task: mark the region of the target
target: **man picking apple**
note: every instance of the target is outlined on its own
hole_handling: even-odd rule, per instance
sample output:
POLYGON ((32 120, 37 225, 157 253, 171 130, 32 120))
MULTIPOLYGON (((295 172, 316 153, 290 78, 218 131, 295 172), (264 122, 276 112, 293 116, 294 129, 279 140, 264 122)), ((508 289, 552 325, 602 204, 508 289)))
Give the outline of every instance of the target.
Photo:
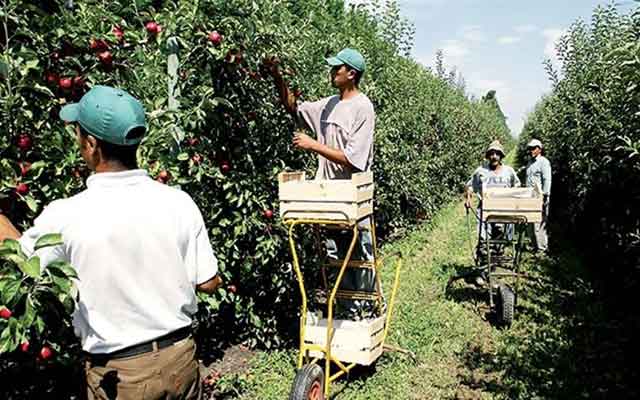
POLYGON ((192 318, 197 309, 196 290, 211 293, 220 285, 217 264, 200 211, 188 194, 152 180, 145 170, 138 169, 136 157, 138 147, 147 129, 144 110, 141 103, 125 91, 105 86, 96 86, 83 96, 79 103, 65 106, 60 112, 60 119, 75 125, 77 142, 83 159, 94 173, 87 181, 87 189, 71 198, 54 201, 45 208, 32 227, 22 234, 4 217, 0 216, 0 240, 10 238, 19 240, 26 253, 33 254, 35 241, 45 233, 61 233, 64 244, 36 251, 45 266, 51 261, 61 259, 71 263, 78 273, 76 306, 73 317, 74 327, 87 354, 86 373, 88 398, 149 399, 173 398, 200 399, 202 391, 195 346, 191 333, 192 318))
MULTIPOLYGON (((275 81, 281 100, 285 107, 297 120, 298 124, 311 130, 316 135, 315 139, 301 132, 296 133, 293 139, 293 144, 296 148, 317 153, 319 162, 315 179, 350 179, 353 173, 371 170, 373 162, 373 145, 374 141, 375 113, 373 105, 367 96, 359 90, 360 81, 365 71, 365 61, 362 55, 354 49, 347 48, 326 60, 331 69, 330 76, 332 86, 340 93, 314 102, 297 103, 296 97, 287 86, 274 60, 267 61, 269 70, 275 81)), ((373 291, 375 286, 375 272, 371 269, 352 269, 346 270, 341 289, 373 291)), ((336 235, 326 241, 328 257, 336 259, 345 257, 350 241, 349 232, 336 235)), ((360 234, 353 258, 371 261, 373 257, 371 232, 364 230, 360 234)), ((372 303, 365 301, 354 301, 348 303, 342 302, 342 306, 347 308, 351 318, 362 318, 372 316, 372 303)), ((367 227, 371 224, 367 219, 360 224, 367 227)))

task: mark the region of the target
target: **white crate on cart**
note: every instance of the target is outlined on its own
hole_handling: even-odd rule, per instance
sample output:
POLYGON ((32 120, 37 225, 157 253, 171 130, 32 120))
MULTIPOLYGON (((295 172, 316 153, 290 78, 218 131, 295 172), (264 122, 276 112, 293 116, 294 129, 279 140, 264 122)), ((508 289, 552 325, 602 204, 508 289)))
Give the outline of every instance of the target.
MULTIPOLYGON (((355 363, 366 366, 371 364, 383 353, 383 340, 386 314, 376 318, 358 321, 334 319, 333 326, 333 338, 331 344, 332 356, 345 363, 355 363)), ((305 343, 326 346, 327 332, 327 319, 314 320, 308 317, 305 327, 305 343)), ((324 354, 318 351, 310 351, 310 356, 323 358, 324 354)))
POLYGON ((538 223, 542 221, 542 211, 543 197, 539 186, 534 187, 520 188, 484 188, 482 194, 482 218, 485 222, 489 217, 520 218, 526 218, 527 223, 538 223))
POLYGON ((357 173, 353 174, 351 179, 321 180, 307 180, 304 172, 283 172, 278 175, 279 186, 280 216, 284 219, 315 219, 357 221, 373 213, 373 197, 374 191, 373 174, 369 172, 357 173))

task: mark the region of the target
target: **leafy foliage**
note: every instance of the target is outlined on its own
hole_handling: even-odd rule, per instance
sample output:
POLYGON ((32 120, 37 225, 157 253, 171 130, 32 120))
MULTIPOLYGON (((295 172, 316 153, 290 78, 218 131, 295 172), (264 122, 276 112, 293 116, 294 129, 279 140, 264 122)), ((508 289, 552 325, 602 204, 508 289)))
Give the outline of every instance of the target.
POLYGON ((640 10, 622 16, 613 6, 596 8, 590 24, 577 21, 560 41, 557 48, 562 65, 560 71, 555 71, 550 63, 546 64, 554 86, 553 92, 540 102, 526 123, 520 144, 520 159, 526 159, 526 142, 534 137, 542 140, 553 166, 552 211, 554 219, 566 227, 589 255, 595 270, 619 297, 621 289, 636 289, 639 283, 638 268, 640 264, 640 192, 640 88, 638 84, 640 77, 640 10))

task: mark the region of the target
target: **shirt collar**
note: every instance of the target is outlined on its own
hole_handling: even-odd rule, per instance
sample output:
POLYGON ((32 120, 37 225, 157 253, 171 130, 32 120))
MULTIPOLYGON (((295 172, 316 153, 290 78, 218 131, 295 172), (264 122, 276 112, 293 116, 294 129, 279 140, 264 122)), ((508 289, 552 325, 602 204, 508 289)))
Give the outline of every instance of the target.
POLYGON ((107 187, 129 185, 137 184, 149 178, 147 171, 140 169, 133 170, 130 170, 118 172, 108 172, 96 173, 90 176, 87 180, 87 188, 98 187, 107 187))

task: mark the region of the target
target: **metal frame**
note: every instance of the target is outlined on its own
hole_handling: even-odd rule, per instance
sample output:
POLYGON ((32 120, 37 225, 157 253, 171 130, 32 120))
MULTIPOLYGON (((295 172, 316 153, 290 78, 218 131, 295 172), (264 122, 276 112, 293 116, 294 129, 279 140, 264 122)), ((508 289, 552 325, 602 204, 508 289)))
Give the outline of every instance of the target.
MULTIPOLYGON (((523 240, 527 230, 528 221, 525 216, 517 215, 489 216, 483 219, 483 207, 479 206, 480 214, 473 209, 471 211, 479 223, 477 235, 477 245, 475 249, 471 246, 474 256, 475 268, 450 278, 447 287, 457 280, 475 276, 486 276, 489 294, 489 304, 492 311, 495 305, 494 298, 494 286, 497 286, 497 281, 501 278, 515 278, 515 283, 514 292, 518 293, 521 278, 529 279, 527 274, 520 273, 519 269, 523 248, 523 240), (503 272, 496 271, 496 267, 504 261, 492 254, 491 249, 492 245, 506 245, 511 247, 513 255, 511 259, 511 269, 503 272), (514 225, 513 237, 509 238, 505 238, 491 239, 489 232, 489 226, 493 224, 504 225, 506 235, 508 225, 514 225), (486 253, 486 265, 477 254, 477 252, 483 245, 486 253), (484 229, 486 238, 482 238, 482 233, 484 229)), ((469 214, 470 208, 467 208, 467 226, 470 231, 469 214)))
MULTIPOLYGON (((293 264, 301 296, 300 339, 297 367, 301 369, 306 363, 319 363, 322 359, 318 357, 312 359, 309 355, 310 350, 324 353, 324 395, 329 396, 331 383, 350 371, 358 363, 350 363, 346 365, 340 360, 333 356, 331 346, 333 338, 333 305, 336 298, 348 291, 342 291, 338 290, 340 284, 351 259, 358 237, 359 223, 369 217, 372 237, 373 253, 374 257, 373 264, 375 271, 376 288, 375 297, 360 296, 358 292, 346 293, 351 298, 383 301, 380 277, 380 270, 384 261, 378 257, 377 239, 375 231, 375 225, 373 213, 357 221, 351 220, 342 212, 337 210, 336 214, 342 214, 343 219, 332 220, 328 219, 286 219, 286 213, 282 216, 283 222, 288 228, 290 249, 292 254, 293 264), (300 266, 299 257, 296 249, 294 237, 295 228, 302 225, 310 225, 351 229, 353 234, 350 244, 339 271, 327 302, 327 337, 325 346, 305 343, 305 336, 308 300, 305 288, 304 279, 300 266), (333 362, 340 370, 334 374, 330 376, 330 367, 333 362)), ((402 265, 402 254, 398 252, 387 257, 398 256, 398 260, 396 264, 394 281, 388 306, 381 346, 385 349, 385 341, 388 333, 396 295, 399 285, 400 270, 402 265)), ((326 276, 323 270, 323 279, 327 285, 326 276)), ((313 210, 304 210, 310 213, 317 212, 313 210)))

